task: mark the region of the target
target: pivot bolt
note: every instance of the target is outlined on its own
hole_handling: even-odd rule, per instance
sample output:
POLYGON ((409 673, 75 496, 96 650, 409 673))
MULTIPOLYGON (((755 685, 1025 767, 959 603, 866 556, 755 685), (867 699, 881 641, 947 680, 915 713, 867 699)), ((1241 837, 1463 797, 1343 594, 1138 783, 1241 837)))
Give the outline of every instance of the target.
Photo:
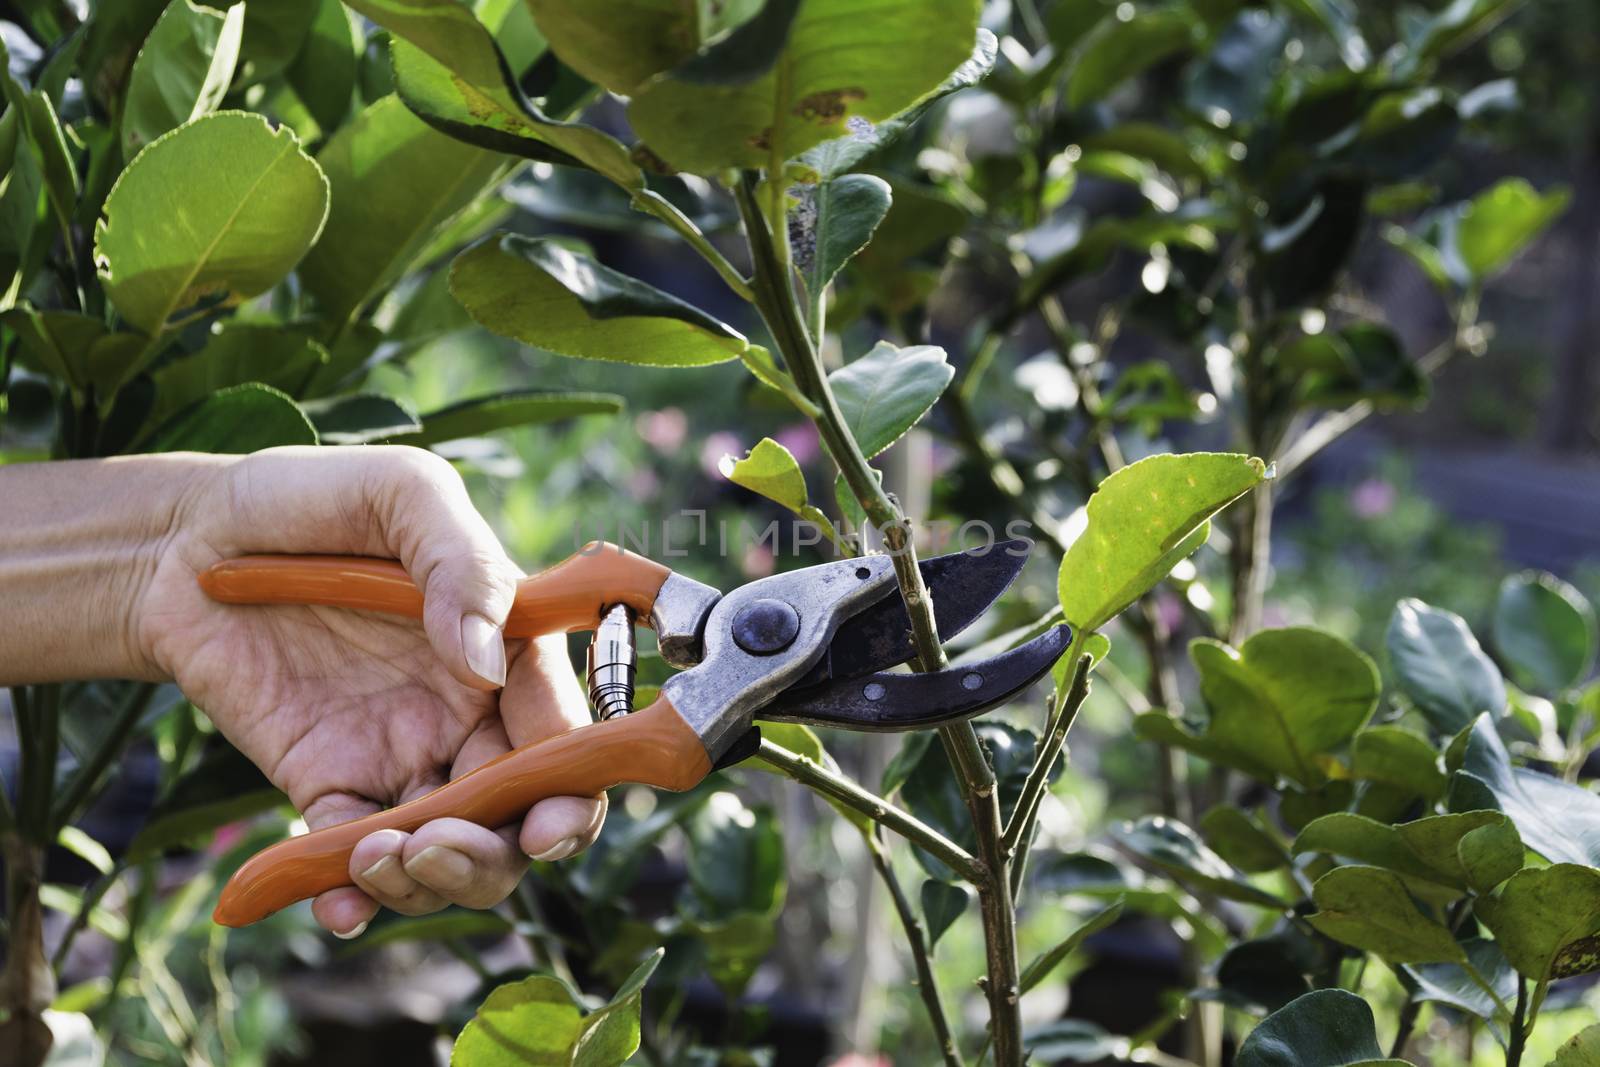
POLYGON ((740 610, 732 622, 732 635, 737 645, 746 652, 758 655, 774 654, 788 647, 798 634, 800 620, 797 611, 789 604, 781 600, 768 598, 754 601, 740 610))

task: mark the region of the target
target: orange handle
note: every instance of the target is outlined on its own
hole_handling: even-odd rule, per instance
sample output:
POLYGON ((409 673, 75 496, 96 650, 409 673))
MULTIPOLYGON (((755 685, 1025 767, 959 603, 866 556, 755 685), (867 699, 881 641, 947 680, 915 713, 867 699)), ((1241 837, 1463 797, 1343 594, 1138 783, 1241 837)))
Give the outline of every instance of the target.
POLYGON ((219 924, 236 927, 258 921, 288 905, 352 883, 349 868, 353 848, 366 835, 388 827, 411 833, 432 819, 453 815, 492 829, 515 822, 536 802, 556 795, 593 796, 626 781, 680 792, 695 786, 711 771, 711 762, 698 737, 664 695, 643 710, 570 731, 508 753, 426 795, 395 808, 283 841, 259 852, 238 869, 222 891, 213 918, 219 924))
MULTIPOLYGON (((203 590, 216 601, 237 604, 309 604, 378 611, 421 618, 424 598, 398 562, 355 556, 245 556, 217 563, 198 576, 203 590)), ((594 628, 606 606, 625 603, 641 618, 648 618, 660 588, 671 573, 665 566, 609 543, 592 542, 565 561, 521 581, 504 632, 511 638, 594 628)))

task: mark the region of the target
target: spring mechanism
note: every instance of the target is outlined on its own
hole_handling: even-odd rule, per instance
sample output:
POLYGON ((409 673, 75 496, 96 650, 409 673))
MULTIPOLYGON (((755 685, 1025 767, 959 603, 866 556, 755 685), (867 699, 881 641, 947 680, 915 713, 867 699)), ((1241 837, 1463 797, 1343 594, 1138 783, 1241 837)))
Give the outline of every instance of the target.
POLYGON ((615 604, 604 609, 588 649, 588 694, 597 720, 605 720, 632 710, 637 657, 634 632, 635 620, 632 610, 623 604, 615 604))

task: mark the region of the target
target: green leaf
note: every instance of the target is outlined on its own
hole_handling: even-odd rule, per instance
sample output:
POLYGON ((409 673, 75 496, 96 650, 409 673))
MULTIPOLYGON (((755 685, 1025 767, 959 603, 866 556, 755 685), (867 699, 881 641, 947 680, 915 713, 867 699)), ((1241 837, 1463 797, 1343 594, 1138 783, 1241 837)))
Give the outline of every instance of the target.
POLYGON ((546 423, 591 414, 614 414, 622 410, 624 400, 615 394, 542 391, 533 390, 521 391, 513 390, 485 397, 470 399, 421 415, 422 428, 418 431, 394 435, 388 443, 425 447, 466 437, 481 436, 502 430, 546 423))
POLYGON ((422 427, 415 412, 407 405, 393 398, 376 394, 358 393, 307 402, 301 407, 311 421, 321 442, 330 445, 351 445, 377 442, 408 433, 420 431, 422 427))
POLYGON ((1239 871, 1206 846, 1192 829, 1182 823, 1160 816, 1146 816, 1136 822, 1124 824, 1115 831, 1117 838, 1127 847, 1170 875, 1199 889, 1227 899, 1270 908, 1284 908, 1285 902, 1273 894, 1257 888, 1239 871))
POLYGON ((1407 1061, 1386 1059, 1378 1044, 1372 1010, 1362 998, 1341 989, 1322 989, 1305 994, 1267 1017, 1252 1031, 1239 1048, 1235 1061, 1236 1067, 1404 1067, 1407 1061))
POLYGON ((263 383, 292 396, 300 396, 329 357, 327 350, 306 335, 280 325, 242 322, 234 318, 218 325, 201 351, 178 358, 157 368, 152 375, 157 393, 147 423, 158 427, 171 416, 221 390, 249 382, 263 383))
POLYGON ((456 217, 505 172, 505 158, 462 143, 426 126, 392 94, 369 105, 323 147, 317 160, 327 176, 331 194, 328 222, 322 237, 301 264, 300 277, 334 332, 415 265, 434 234, 456 217))
POLYGON ((1462 260, 1475 280, 1480 283, 1504 269, 1565 211, 1571 199, 1569 190, 1561 189, 1542 195, 1523 178, 1505 179, 1470 201, 1460 215, 1455 232, 1456 245, 1462 260))
POLYGON ((332 131, 341 126, 350 111, 357 78, 359 52, 362 43, 341 0, 315 0, 315 13, 299 51, 286 72, 287 81, 323 131, 332 131))
POLYGON ((921 345, 900 348, 881 340, 866 354, 829 374, 829 382, 846 424, 865 455, 869 459, 886 450, 922 418, 952 380, 954 371, 941 347, 921 345))
POLYGON ((1026 1030, 1024 1041, 1030 1060, 1042 1063, 1076 1063, 1095 1064, 1121 1061, 1129 1052, 1130 1044, 1127 1039, 1109 1033, 1096 1023, 1077 1019, 1061 1019, 1043 1026, 1026 1030))
POLYGON ((1300 403, 1325 407, 1345 407, 1364 400, 1382 407, 1415 406, 1425 402, 1430 392, 1429 380, 1406 354, 1400 339, 1393 330, 1375 323, 1354 323, 1337 333, 1304 337, 1280 353, 1279 362, 1288 369, 1303 371, 1296 384, 1300 403))
POLYGON ((1525 977, 1541 982, 1600 971, 1600 872, 1590 867, 1562 863, 1544 868, 1528 868, 1511 877, 1494 897, 1480 898, 1475 905, 1476 914, 1494 936, 1510 963, 1525 977))
POLYGON ((1286 865, 1289 861, 1289 855, 1277 838, 1257 819, 1236 806, 1224 804, 1210 809, 1200 820, 1199 828, 1207 842, 1223 859, 1246 873, 1264 873, 1286 865))
POLYGON ((167 849, 192 843, 222 826, 287 804, 287 800, 248 759, 228 745, 209 753, 181 776, 162 800, 158 802, 124 853, 123 860, 131 865, 153 857, 167 849))
POLYGON ((125 319, 150 335, 166 329, 173 314, 204 300, 207 306, 234 304, 272 288, 300 261, 320 233, 328 208, 328 184, 317 165, 303 153, 287 126, 274 131, 263 117, 237 111, 205 116, 168 133, 142 150, 113 185, 95 232, 95 258, 108 296, 125 319))
POLYGON ((1186 9, 1146 10, 1125 21, 1119 18, 1099 22, 1084 43, 1082 51, 1068 78, 1067 101, 1069 106, 1076 109, 1101 99, 1124 82, 1164 60, 1194 46, 1198 42, 1199 29, 1192 15, 1186 9))
POLYGON ((943 934, 967 908, 972 896, 971 890, 964 885, 949 883, 935 879, 928 879, 923 882, 920 892, 922 910, 927 929, 928 946, 931 951, 943 934))
POLYGON ((268 386, 252 383, 221 390, 183 412, 159 429, 146 450, 154 452, 189 451, 240 454, 283 445, 319 443, 313 424, 287 395, 268 386))
POLYGON ((721 5, 665 4, 651 0, 528 0, 535 22, 561 60, 584 77, 625 97, 654 75, 672 68, 692 55, 702 43, 746 18, 761 6, 760 0, 737 0, 721 5))
POLYGON ((1414 892, 1432 899, 1451 901, 1468 888, 1486 892, 1522 868, 1523 847, 1509 819, 1499 812, 1477 811, 1431 816, 1394 826, 1354 813, 1333 813, 1314 820, 1301 831, 1293 845, 1294 853, 1321 852, 1389 870, 1406 877, 1414 892))
MULTIPOLYGON (((933 741, 931 732, 912 735, 885 773, 884 791, 892 792, 895 779, 905 776, 899 788, 902 799, 913 813, 970 852, 978 845, 965 799, 943 746, 933 741)), ((994 770, 1001 810, 1012 810, 1031 769, 1038 741, 1030 732, 986 721, 976 726, 981 744, 994 770)), ((929 876, 951 882, 960 880, 940 859, 916 847, 913 852, 929 876)))
POLYGON ((1340 942, 1373 953, 1391 963, 1461 962, 1466 957, 1446 926, 1420 911, 1407 890, 1405 882, 1395 873, 1372 866, 1340 866, 1319 878, 1313 887, 1313 901, 1320 910, 1306 919, 1321 933, 1340 942))
POLYGON ((1382 725, 1364 729, 1356 734, 1351 747, 1351 773, 1354 778, 1405 789, 1430 801, 1441 799, 1447 787, 1448 779, 1439 766, 1439 756, 1430 742, 1422 735, 1399 726, 1382 725))
POLYGON ((1501 674, 1483 650, 1461 617, 1411 598, 1398 602, 1387 631, 1386 645, 1399 689, 1414 703, 1438 733, 1452 735, 1467 727, 1481 711, 1499 716, 1506 707, 1506 692, 1501 674))
POLYGON ((765 437, 742 459, 736 460, 730 455, 722 457, 718 467, 725 478, 797 513, 806 507, 808 497, 804 475, 791 453, 782 444, 765 437))
POLYGON ((34 309, 31 305, 23 304, 0 313, 0 320, 17 335, 19 361, 33 371, 60 379, 80 395, 90 386, 88 359, 91 346, 106 334, 106 328, 100 319, 72 312, 34 309))
POLYGON ((15 300, 43 254, 43 241, 34 239, 36 232, 46 217, 46 205, 42 195, 44 178, 39 157, 27 135, 18 108, 11 107, 0 118, 0 162, 4 162, 4 175, 0 179, 0 308, 8 308, 15 300))
POLYGON ((477 321, 494 332, 561 355, 658 366, 700 366, 734 359, 750 345, 741 334, 697 308, 647 284, 610 269, 551 240, 509 235, 485 240, 457 257, 451 266, 450 291, 477 321))
POLYGON ((814 244, 799 258, 809 292, 817 299, 841 268, 866 245, 889 210, 892 198, 889 185, 883 179, 869 175, 853 174, 826 181, 816 188, 810 205, 815 212, 812 236, 814 244))
POLYGON ((223 12, 195 4, 188 0, 172 0, 156 23, 133 63, 121 119, 121 141, 125 157, 132 159, 140 149, 168 131, 215 110, 228 90, 238 61, 246 15, 246 4, 235 4, 223 12))
POLYGON ((1250 1010, 1260 1007, 1271 1013, 1312 989, 1307 974, 1324 969, 1330 962, 1327 941, 1309 935, 1293 925, 1284 924, 1273 934, 1237 943, 1228 949, 1216 966, 1217 998, 1226 1004, 1250 1010))
POLYGON ((495 912, 450 908, 444 911, 424 916, 408 917, 399 916, 383 921, 343 948, 340 955, 353 955, 395 944, 416 941, 437 941, 447 939, 501 935, 511 932, 513 925, 495 912))
POLYGON ((1594 608, 1576 589, 1546 572, 1527 572, 1507 577, 1501 586, 1493 620, 1494 643, 1519 686, 1547 696, 1558 693, 1586 677, 1594 661, 1597 632, 1594 608))
POLYGON ((1124 908, 1124 899, 1118 898, 1086 920, 1069 934, 1064 940, 1029 963, 1022 973, 1019 982, 1020 992, 1024 994, 1037 986, 1055 970, 1086 938, 1111 926, 1121 915, 1124 908))
POLYGON ((593 127, 553 120, 534 107, 508 77, 508 66, 489 32, 463 4, 432 0, 349 0, 349 5, 397 37, 393 47, 397 91, 409 107, 430 124, 451 135, 491 149, 535 159, 585 166, 630 189, 643 189, 643 176, 625 148, 609 135, 593 127))
POLYGON ((1600 1062, 1600 1023, 1585 1028, 1562 1045, 1548 1067, 1589 1067, 1600 1062))
POLYGON ((688 862, 688 876, 693 906, 699 915, 719 919, 741 911, 769 917, 782 905, 785 889, 785 861, 781 831, 770 809, 764 807, 748 808, 732 793, 718 792, 694 814, 687 827, 691 844, 688 862))
POLYGON ((1410 48, 1419 59, 1438 56, 1451 52, 1476 38, 1520 6, 1516 0, 1452 0, 1434 15, 1423 20, 1410 48))
POLYGON ((1551 862, 1600 866, 1600 798, 1586 789, 1527 768, 1513 767, 1506 748, 1487 715, 1479 717, 1458 741, 1460 748, 1459 767, 1452 779, 1449 800, 1451 809, 1493 808, 1510 816, 1524 844, 1551 862))
POLYGON ((1143 738, 1182 747, 1271 783, 1279 775, 1313 789, 1327 778, 1321 756, 1347 740, 1368 721, 1376 706, 1381 684, 1372 661, 1342 638, 1316 629, 1298 627, 1257 632, 1238 651, 1214 639, 1197 639, 1189 646, 1210 715, 1203 733, 1195 733, 1164 712, 1148 712, 1135 719, 1135 731, 1143 738))
POLYGON ((1154 455, 1125 467, 1109 476, 1088 501, 1086 529, 1066 551, 1058 576, 1058 592, 1067 621, 1081 631, 1095 631, 1167 575, 1177 562, 1197 550, 1209 534, 1208 519, 1268 477, 1263 461, 1237 454, 1198 453, 1186 455, 1154 455))
POLYGON ((765 69, 751 70, 752 43, 735 34, 697 56, 686 68, 653 79, 634 92, 628 115, 635 130, 654 152, 678 170, 709 174, 728 167, 772 167, 823 141, 843 135, 854 118, 881 123, 939 89, 942 82, 969 59, 978 26, 978 4, 972 0, 881 0, 866 18, 850 0, 806 0, 794 14, 781 51, 765 69))
POLYGON ((1496 1030, 1496 1037, 1504 1043, 1504 1032, 1510 1016, 1510 1004, 1515 999, 1518 976, 1495 941, 1484 938, 1471 938, 1461 943, 1467 958, 1465 963, 1436 963, 1403 967, 1417 985, 1411 999, 1447 1004, 1489 1021, 1496 1030), (1471 971, 1495 992, 1492 997, 1471 971))

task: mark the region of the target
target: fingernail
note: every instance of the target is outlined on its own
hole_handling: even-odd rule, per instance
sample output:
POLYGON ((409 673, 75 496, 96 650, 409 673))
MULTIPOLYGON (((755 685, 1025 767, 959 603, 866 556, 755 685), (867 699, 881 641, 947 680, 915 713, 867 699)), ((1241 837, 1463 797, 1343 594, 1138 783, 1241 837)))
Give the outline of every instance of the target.
POLYGON ((488 618, 476 613, 465 613, 461 621, 461 636, 465 657, 471 670, 480 677, 497 686, 504 686, 506 679, 507 669, 503 634, 488 618))
POLYGON ((418 880, 436 889, 453 890, 463 888, 471 881, 473 874, 473 863, 466 855, 445 846, 429 846, 405 863, 406 872, 418 880))
POLYGON ((562 839, 544 852, 536 854, 531 858, 539 861, 550 862, 564 859, 576 852, 579 846, 579 839, 575 836, 562 839))
POLYGON ((346 931, 333 931, 334 935, 338 938, 345 940, 351 940, 357 938, 368 928, 369 921, 362 921, 352 928, 346 931))
POLYGON ((362 879, 369 881, 373 881, 385 874, 395 865, 395 858, 391 855, 386 855, 362 872, 362 879))

